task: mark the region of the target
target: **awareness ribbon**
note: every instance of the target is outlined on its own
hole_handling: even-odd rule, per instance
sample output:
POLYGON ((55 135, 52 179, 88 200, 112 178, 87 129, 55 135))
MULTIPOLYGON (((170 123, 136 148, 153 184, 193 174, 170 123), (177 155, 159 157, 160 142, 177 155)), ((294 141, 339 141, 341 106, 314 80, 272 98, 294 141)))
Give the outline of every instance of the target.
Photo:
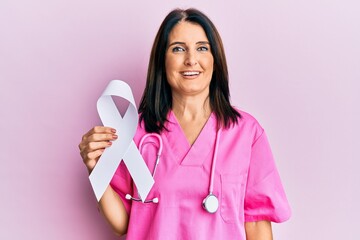
POLYGON ((103 125, 114 128, 120 135, 118 139, 114 141, 111 147, 105 149, 89 177, 93 189, 97 199, 99 201, 104 193, 122 159, 123 160, 137 188, 140 199, 145 200, 154 183, 154 180, 150 172, 133 140, 138 124, 138 114, 132 91, 128 84, 119 80, 112 80, 105 89, 103 93, 97 102, 97 110, 103 125), (128 101, 129 105, 123 117, 122 117, 115 104, 111 96, 118 96, 128 101))

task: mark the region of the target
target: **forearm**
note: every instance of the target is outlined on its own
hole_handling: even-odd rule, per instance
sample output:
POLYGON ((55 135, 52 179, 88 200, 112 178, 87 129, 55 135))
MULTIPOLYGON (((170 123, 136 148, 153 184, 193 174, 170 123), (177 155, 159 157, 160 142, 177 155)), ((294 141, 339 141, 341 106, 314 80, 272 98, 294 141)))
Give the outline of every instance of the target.
POLYGON ((247 222, 245 223, 246 239, 249 240, 271 240, 273 239, 272 234, 271 222, 267 221, 260 221, 256 222, 247 222))
POLYGON ((118 195, 112 188, 110 185, 109 185, 101 199, 99 203, 99 208, 101 212, 114 231, 117 235, 124 235, 127 231, 128 224, 129 218, 125 208, 122 201, 118 195))

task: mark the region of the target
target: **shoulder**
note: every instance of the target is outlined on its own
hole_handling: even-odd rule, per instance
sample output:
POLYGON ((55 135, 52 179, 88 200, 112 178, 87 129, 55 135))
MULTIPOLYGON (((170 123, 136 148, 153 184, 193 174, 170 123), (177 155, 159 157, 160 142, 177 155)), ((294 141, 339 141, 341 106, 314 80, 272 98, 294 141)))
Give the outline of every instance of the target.
POLYGON ((241 115, 241 118, 239 118, 239 124, 245 124, 250 126, 259 127, 257 128, 262 128, 260 124, 256 118, 251 114, 247 112, 237 108, 233 108, 241 115))
POLYGON ((253 138, 254 141, 259 137, 261 136, 264 131, 264 130, 261 125, 255 117, 249 113, 245 111, 241 110, 237 108, 233 108, 242 116, 238 119, 238 123, 229 128, 228 131, 233 131, 238 133, 239 134, 244 134, 249 135, 249 137, 253 138))
POLYGON ((243 117, 239 120, 241 120, 254 123, 255 124, 259 124, 256 118, 251 114, 245 111, 238 108, 233 108, 243 117))

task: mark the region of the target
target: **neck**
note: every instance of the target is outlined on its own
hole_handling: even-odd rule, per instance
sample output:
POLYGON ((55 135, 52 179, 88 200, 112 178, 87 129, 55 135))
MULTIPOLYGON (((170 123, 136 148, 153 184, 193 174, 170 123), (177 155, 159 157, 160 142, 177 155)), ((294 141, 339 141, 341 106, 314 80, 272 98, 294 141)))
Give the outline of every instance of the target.
POLYGON ((175 115, 179 120, 181 119, 187 121, 192 121, 202 119, 208 119, 211 113, 211 109, 208 95, 203 97, 202 98, 198 96, 194 97, 190 96, 185 96, 187 97, 182 96, 180 97, 176 95, 173 95, 172 109, 175 115))

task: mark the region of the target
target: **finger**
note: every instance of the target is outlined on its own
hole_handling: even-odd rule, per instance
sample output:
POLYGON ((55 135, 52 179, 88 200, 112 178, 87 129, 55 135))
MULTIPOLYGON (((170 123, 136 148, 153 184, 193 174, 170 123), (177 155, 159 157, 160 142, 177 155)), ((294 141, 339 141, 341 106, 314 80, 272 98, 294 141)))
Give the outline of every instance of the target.
POLYGON ((110 127, 100 126, 95 126, 95 127, 91 129, 85 134, 84 134, 82 139, 84 140, 85 139, 91 135, 95 134, 96 133, 105 133, 114 134, 116 133, 116 129, 110 127))
POLYGON ((106 134, 100 133, 102 134, 98 133, 96 133, 91 135, 85 140, 88 142, 93 142, 106 141, 110 141, 115 140, 119 137, 115 134, 111 134, 111 133, 106 134))
POLYGON ((103 149, 108 147, 112 145, 112 142, 108 141, 104 141, 100 142, 89 142, 86 148, 87 149, 83 149, 86 151, 91 152, 95 151, 99 149, 103 149))
POLYGON ((105 141, 107 142, 91 142, 87 144, 82 145, 81 147, 80 154, 83 159, 84 163, 85 162, 90 159, 96 158, 96 155, 95 158, 93 152, 99 150, 105 151, 105 148, 112 146, 112 142, 105 141))
POLYGON ((92 133, 116 133, 116 129, 110 127, 102 126, 95 126, 94 128, 89 131, 92 131, 92 133))
POLYGON ((83 159, 84 159, 84 162, 87 166, 88 164, 88 163, 95 160, 97 161, 104 151, 106 149, 98 149, 98 150, 90 152, 87 152, 85 155, 83 159))

